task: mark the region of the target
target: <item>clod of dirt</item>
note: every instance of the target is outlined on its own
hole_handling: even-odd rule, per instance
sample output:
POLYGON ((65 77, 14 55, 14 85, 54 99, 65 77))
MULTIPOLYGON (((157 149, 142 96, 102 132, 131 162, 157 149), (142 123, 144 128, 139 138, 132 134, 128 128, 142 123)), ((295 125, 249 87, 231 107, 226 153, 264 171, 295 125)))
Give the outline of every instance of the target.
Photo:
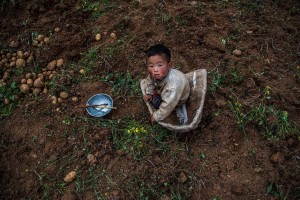
POLYGON ((72 182, 76 177, 77 173, 76 175, 76 171, 72 171, 70 172, 65 176, 64 181, 68 183, 72 182))
POLYGON ((117 155, 122 156, 126 154, 127 153, 123 150, 118 150, 116 151, 117 155))
POLYGON ((26 61, 24 59, 20 58, 16 60, 16 67, 19 68, 24 68, 26 65, 26 61))
POLYGON ((171 200, 171 198, 165 194, 163 194, 161 198, 161 200, 171 200))
POLYGON ((18 48, 19 46, 19 42, 17 41, 11 41, 9 46, 13 48, 18 48))
POLYGON ((178 178, 180 183, 183 183, 187 181, 187 178, 184 172, 182 172, 179 174, 179 178, 178 178))
POLYGON ((8 80, 9 78, 9 73, 10 72, 6 71, 5 72, 2 79, 4 80, 8 80))
POLYGON ((34 56, 30 55, 27 60, 27 62, 26 60, 27 64, 31 65, 33 62, 33 57, 34 56))
POLYGON ((285 160, 284 156, 281 152, 278 152, 274 153, 272 156, 271 154, 270 160, 275 163, 281 163, 285 160))
POLYGON ((73 194, 68 191, 61 197, 61 200, 76 200, 77 198, 78 197, 74 194, 73 194))
POLYGON ((101 37, 101 34, 96 34, 95 39, 96 41, 100 41, 101 37))
POLYGON ((97 162, 97 158, 92 154, 88 154, 87 157, 87 161, 90 166, 95 166, 97 162))
POLYGON ((225 106, 226 104, 226 102, 225 101, 221 99, 217 99, 216 101, 215 99, 215 102, 217 106, 217 107, 221 108, 225 106))
POLYGON ((233 50, 232 54, 233 52, 233 55, 237 56, 241 56, 242 53, 241 50, 236 49, 234 50, 233 50))
POLYGON ((59 98, 66 99, 67 99, 69 95, 67 92, 61 92, 59 96, 61 97, 59 98))

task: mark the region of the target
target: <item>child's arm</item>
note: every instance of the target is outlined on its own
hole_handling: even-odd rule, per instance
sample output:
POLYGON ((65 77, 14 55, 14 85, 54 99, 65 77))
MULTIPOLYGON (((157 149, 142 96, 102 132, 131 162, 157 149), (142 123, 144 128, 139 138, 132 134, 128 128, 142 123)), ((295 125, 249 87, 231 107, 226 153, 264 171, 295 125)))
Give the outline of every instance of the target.
POLYGON ((164 91, 163 91, 161 95, 162 101, 158 110, 157 110, 153 113, 153 117, 155 120, 156 121, 161 121, 163 120, 170 115, 175 108, 179 102, 181 95, 182 97, 183 89, 181 88, 175 88, 171 87, 164 91))

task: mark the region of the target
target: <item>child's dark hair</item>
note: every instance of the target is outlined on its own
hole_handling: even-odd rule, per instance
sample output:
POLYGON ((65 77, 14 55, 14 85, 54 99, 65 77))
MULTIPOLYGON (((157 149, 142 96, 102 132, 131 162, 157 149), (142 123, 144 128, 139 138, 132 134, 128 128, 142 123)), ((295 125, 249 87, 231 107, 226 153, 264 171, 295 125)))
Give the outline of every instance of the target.
POLYGON ((148 58, 152 56, 159 55, 163 55, 161 54, 165 55, 166 58, 169 63, 171 60, 171 53, 169 49, 165 46, 162 44, 157 44, 152 46, 146 51, 145 51, 147 59, 148 58))

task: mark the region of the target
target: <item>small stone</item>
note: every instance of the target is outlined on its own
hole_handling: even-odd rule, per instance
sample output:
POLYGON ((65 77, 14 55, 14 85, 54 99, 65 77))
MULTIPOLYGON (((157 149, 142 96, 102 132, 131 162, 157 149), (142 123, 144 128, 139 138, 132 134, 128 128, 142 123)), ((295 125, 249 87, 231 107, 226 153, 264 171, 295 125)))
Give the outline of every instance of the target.
POLYGON ((74 102, 78 102, 79 100, 79 98, 75 96, 74 96, 70 99, 74 102))
POLYGON ((241 56, 242 53, 241 50, 236 49, 232 52, 233 54, 233 55, 237 56, 241 56))
POLYGON ((192 6, 196 6, 197 5, 197 1, 193 1, 189 4, 192 6))
POLYGON ((246 33, 248 34, 252 34, 254 32, 251 30, 247 30, 246 33))
POLYGON ((84 74, 85 72, 85 70, 84 69, 80 69, 79 72, 80 74, 84 74))
POLYGON ((281 163, 285 160, 284 156, 281 152, 277 152, 272 155, 271 156, 270 160, 275 163, 281 163))
POLYGON ((187 178, 185 174, 183 173, 185 172, 181 172, 179 175, 179 179, 178 177, 180 183, 183 183, 187 181, 187 178))
POLYGON ((56 32, 60 32, 61 29, 58 27, 57 27, 53 30, 56 32))

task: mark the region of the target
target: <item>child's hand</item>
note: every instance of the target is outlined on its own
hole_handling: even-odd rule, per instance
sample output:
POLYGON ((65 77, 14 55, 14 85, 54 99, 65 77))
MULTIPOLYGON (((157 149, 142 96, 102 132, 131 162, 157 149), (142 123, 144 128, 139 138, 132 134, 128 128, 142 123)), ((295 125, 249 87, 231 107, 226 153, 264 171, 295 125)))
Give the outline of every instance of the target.
POLYGON ((150 95, 144 95, 143 99, 145 100, 143 101, 151 101, 152 100, 152 96, 150 95))

